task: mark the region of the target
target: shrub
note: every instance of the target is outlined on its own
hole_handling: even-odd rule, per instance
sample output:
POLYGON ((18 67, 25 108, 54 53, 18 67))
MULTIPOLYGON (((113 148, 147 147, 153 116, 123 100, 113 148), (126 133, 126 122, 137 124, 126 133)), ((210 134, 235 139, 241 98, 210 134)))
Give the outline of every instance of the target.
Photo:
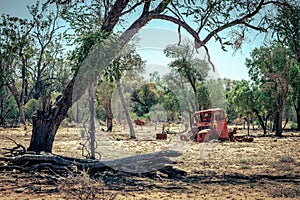
POLYGON ((25 118, 31 122, 31 119, 34 112, 39 108, 40 104, 38 100, 34 99, 30 99, 24 107, 24 112, 25 118))
POLYGON ((293 130, 298 128, 298 127, 297 123, 292 123, 291 125, 291 129, 293 129, 293 130))
POLYGON ((283 155, 279 157, 279 162, 284 163, 293 163, 295 160, 292 156, 288 155, 283 155))

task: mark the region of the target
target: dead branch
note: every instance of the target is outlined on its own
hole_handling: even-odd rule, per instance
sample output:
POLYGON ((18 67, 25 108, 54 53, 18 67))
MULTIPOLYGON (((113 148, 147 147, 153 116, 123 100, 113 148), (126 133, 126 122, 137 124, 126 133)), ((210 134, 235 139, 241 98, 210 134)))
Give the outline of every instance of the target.
POLYGON ((38 171, 46 169, 52 170, 58 173, 77 170, 87 170, 92 173, 101 172, 107 170, 114 170, 132 174, 146 174, 150 172, 154 172, 159 171, 166 174, 170 177, 185 176, 186 172, 174 168, 170 165, 175 163, 169 157, 177 157, 181 155, 181 153, 174 151, 161 151, 153 153, 137 155, 129 157, 107 161, 103 161, 87 159, 80 159, 65 157, 60 156, 51 154, 41 155, 28 154, 20 155, 12 157, 0 157, 0 161, 4 161, 8 164, 1 168, 9 170, 10 169, 17 169, 21 171, 38 171))
POLYGON ((12 148, 1 148, 5 151, 7 152, 2 153, 4 156, 11 157, 19 155, 22 155, 26 153, 26 149, 23 145, 18 143, 14 140, 12 138, 6 137, 8 139, 15 143, 16 146, 12 148))

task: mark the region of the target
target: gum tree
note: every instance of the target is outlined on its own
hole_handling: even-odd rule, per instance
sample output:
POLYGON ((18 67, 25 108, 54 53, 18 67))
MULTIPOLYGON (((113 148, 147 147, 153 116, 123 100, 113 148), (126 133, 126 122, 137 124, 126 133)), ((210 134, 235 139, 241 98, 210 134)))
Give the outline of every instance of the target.
POLYGON ((246 59, 246 65, 249 70, 249 75, 251 79, 260 89, 268 92, 271 100, 270 104, 274 109, 275 118, 274 125, 275 123, 276 136, 282 136, 282 121, 284 108, 286 104, 288 96, 290 92, 290 76, 292 71, 295 67, 295 63, 293 61, 290 57, 290 53, 285 47, 280 44, 275 43, 270 46, 265 46, 258 48, 254 49, 251 53, 251 58, 246 59))
POLYGON ((300 131, 300 3, 295 1, 295 2, 291 3, 284 7, 278 7, 278 13, 275 19, 275 23, 273 25, 274 31, 277 37, 276 40, 281 43, 285 45, 291 52, 291 57, 293 57, 298 64, 298 67, 294 67, 291 72, 291 81, 292 93, 292 97, 297 118, 297 127, 300 131))
POLYGON ((69 78, 66 78, 68 74, 64 69, 62 47, 60 43, 60 39, 57 31, 59 28, 57 25, 59 11, 50 11, 45 7, 41 7, 38 2, 34 5, 29 7, 31 19, 24 19, 2 14, 0 21, 0 65, 2 84, 8 88, 18 106, 19 116, 20 123, 25 124, 24 105, 32 98, 38 99, 42 96, 48 95, 56 86, 56 91, 69 78))
MULTIPOLYGON (((53 104, 46 97, 43 102, 43 106, 33 118, 33 129, 31 141, 28 150, 38 152, 42 151, 51 152, 56 132, 62 122, 67 116, 67 111, 71 106, 83 93, 87 84, 81 84, 79 82, 87 81, 87 77, 91 74, 101 73, 101 70, 110 63, 121 48, 124 44, 128 43, 139 30, 144 27, 152 20, 162 20, 178 25, 179 41, 182 28, 194 38, 195 49, 204 48, 208 55, 208 61, 211 62, 208 52, 207 43, 213 39, 217 40, 223 47, 230 44, 234 44, 236 48, 239 48, 246 35, 249 30, 265 31, 264 24, 267 15, 264 12, 266 7, 274 3, 275 1, 260 0, 250 1, 228 0, 214 0, 210 1, 198 0, 200 1, 188 0, 181 1, 175 0, 147 1, 141 0, 137 1, 123 0, 113 0, 111 1, 97 1, 101 5, 101 23, 99 27, 102 39, 99 44, 95 45, 92 43, 86 46, 79 46, 83 51, 81 63, 79 62, 73 77, 66 86, 62 93, 53 104), (123 27, 122 33, 118 39, 118 46, 116 41, 112 42, 113 36, 117 27, 123 27), (229 41, 220 34, 225 30, 232 31, 232 37, 229 41), (100 70, 94 66, 101 66, 100 70), (110 50, 106 47, 111 44, 110 50), (131 20, 125 21, 123 20, 131 18, 131 20), (109 52, 110 56, 104 55, 109 52), (255 20, 256 15, 260 17, 255 20), (79 84, 76 87, 76 80, 79 84)), ((73 2, 69 0, 51 0, 47 2, 52 3, 61 4, 67 8, 73 2)))

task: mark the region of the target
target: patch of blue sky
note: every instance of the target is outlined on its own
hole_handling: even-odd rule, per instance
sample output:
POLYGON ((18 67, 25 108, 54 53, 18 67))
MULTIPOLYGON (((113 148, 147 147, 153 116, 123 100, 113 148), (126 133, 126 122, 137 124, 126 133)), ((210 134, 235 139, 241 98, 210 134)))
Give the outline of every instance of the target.
MULTIPOLYGON (((169 44, 178 43, 178 35, 177 30, 178 26, 170 22, 159 20, 153 20, 140 30, 137 36, 139 39, 137 46, 137 50, 141 55, 143 59, 147 61, 148 75, 154 69, 163 75, 168 72, 167 64, 172 60, 164 56, 163 49, 169 44)), ((229 46, 227 52, 223 51, 218 43, 213 39, 207 44, 212 60, 221 79, 222 78, 228 78, 236 80, 249 79, 248 75, 248 71, 245 65, 245 59, 250 56, 250 52, 256 47, 262 45, 263 41, 262 36, 256 36, 257 33, 253 31, 249 36, 248 34, 249 40, 244 43, 241 50, 235 52, 229 46)), ((0 10, 1 14, 5 13, 19 17, 30 17, 28 10, 26 6, 34 4, 36 0, 0 0, 0 10)), ((192 39, 190 35, 182 28, 182 35, 186 38, 192 39)), ((125 20, 132 21, 137 17, 133 15, 129 15, 125 20)), ((200 57, 205 56, 204 50, 200 51, 200 57)), ((116 29, 121 32, 122 28, 119 27, 116 29)), ((229 37, 226 32, 222 34, 229 37)))

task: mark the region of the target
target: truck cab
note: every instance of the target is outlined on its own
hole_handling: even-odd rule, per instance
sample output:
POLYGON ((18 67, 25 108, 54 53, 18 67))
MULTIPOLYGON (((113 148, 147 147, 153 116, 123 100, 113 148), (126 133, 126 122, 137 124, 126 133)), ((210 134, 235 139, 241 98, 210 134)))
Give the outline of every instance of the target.
MULTIPOLYGON (((226 116, 224 110, 219 108, 214 108, 216 109, 210 109, 199 111, 194 113, 192 117, 192 127, 191 131, 188 136, 190 140, 194 140, 198 142, 206 142, 213 139, 225 140, 229 140, 228 133, 228 129, 226 120, 226 116)), ((180 140, 187 140, 187 136, 182 135, 180 140)))

